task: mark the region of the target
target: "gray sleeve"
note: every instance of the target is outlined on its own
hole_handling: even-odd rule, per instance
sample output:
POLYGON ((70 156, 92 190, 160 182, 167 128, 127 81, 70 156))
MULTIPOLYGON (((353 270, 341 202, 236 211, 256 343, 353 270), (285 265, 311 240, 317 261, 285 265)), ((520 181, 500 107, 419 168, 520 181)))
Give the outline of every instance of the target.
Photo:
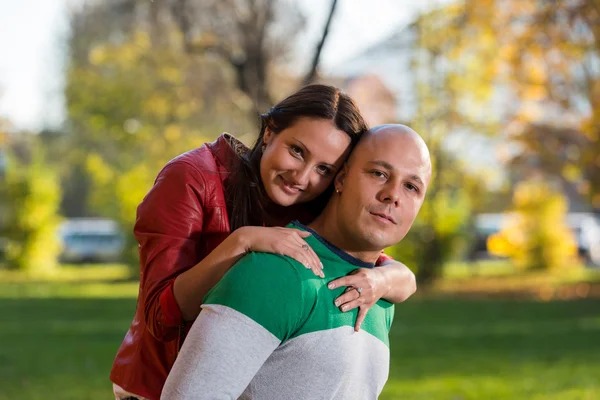
POLYGON ((161 396, 161 400, 211 399, 209 400, 238 399, 263 364, 280 343, 280 340, 260 325, 245 315, 225 305, 202 305, 202 311, 194 323, 185 341, 164 386, 161 396))

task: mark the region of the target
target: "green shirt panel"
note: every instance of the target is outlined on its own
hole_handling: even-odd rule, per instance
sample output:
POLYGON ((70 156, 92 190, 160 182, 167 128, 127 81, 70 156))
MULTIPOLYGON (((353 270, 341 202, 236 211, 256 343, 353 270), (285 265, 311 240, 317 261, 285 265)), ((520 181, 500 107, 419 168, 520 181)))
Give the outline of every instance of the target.
MULTIPOLYGON (((297 261, 288 257, 265 253, 250 253, 242 258, 205 297, 204 304, 220 304, 230 307, 254 320, 282 341, 304 334, 347 326, 354 326, 358 313, 358 309, 343 313, 334 304, 335 299, 344 292, 345 288, 330 289, 326 286, 331 281, 346 275, 359 267, 342 258, 312 235, 306 240, 323 262, 325 278, 319 278, 297 261)), ((394 309, 393 304, 381 299, 368 312, 361 328, 389 346, 388 334, 393 318, 394 309)))
MULTIPOLYGON (((310 282, 300 278, 298 270, 285 257, 267 253, 250 253, 237 262, 204 298, 203 304, 220 304, 231 308, 247 316, 261 325, 279 339, 283 341, 287 340, 305 321, 314 304, 314 296, 308 296, 307 289, 310 282)), ((314 279, 321 279, 315 275, 314 279)))

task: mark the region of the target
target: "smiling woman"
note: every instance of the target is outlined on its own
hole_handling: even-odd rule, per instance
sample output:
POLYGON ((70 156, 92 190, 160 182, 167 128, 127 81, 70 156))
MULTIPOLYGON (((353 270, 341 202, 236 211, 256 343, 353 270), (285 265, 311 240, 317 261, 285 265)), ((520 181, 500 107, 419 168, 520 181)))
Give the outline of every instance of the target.
POLYGON ((238 164, 228 182, 227 204, 231 228, 235 229, 243 226, 268 224, 278 225, 282 213, 289 216, 290 211, 280 207, 303 204, 302 213, 309 212, 312 218, 318 214, 331 194, 330 185, 336 173, 367 127, 356 105, 350 97, 337 88, 324 85, 311 85, 288 97, 261 116, 261 129, 256 143, 250 150, 237 146, 239 157, 238 164))

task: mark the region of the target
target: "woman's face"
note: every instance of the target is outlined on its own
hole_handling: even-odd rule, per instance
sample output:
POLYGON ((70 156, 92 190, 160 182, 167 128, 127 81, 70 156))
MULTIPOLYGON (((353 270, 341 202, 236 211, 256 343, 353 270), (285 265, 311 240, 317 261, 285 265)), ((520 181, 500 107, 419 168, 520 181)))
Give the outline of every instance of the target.
POLYGON ((291 126, 277 134, 267 129, 264 135, 264 142, 266 146, 260 162, 260 175, 267 194, 272 201, 281 206, 288 206, 312 200, 322 193, 330 184, 349 154, 351 141, 349 136, 343 131, 338 129, 330 120, 306 118, 300 118, 291 126))

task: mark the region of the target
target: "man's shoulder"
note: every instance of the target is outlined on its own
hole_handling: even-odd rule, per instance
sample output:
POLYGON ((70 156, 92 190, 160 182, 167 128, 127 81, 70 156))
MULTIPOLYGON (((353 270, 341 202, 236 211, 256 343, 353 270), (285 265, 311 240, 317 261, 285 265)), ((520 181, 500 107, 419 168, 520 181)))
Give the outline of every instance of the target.
POLYGON ((290 337, 306 319, 311 308, 313 295, 308 294, 304 282, 303 271, 286 257, 273 254, 261 253, 250 253, 237 262, 213 288, 204 299, 203 304, 208 305, 222 305, 248 317, 261 325, 278 338, 284 340, 290 337))
POLYGON ((292 285, 299 284, 314 276, 311 270, 292 258, 284 255, 261 252, 251 252, 242 257, 232 268, 232 270, 237 270, 236 279, 254 279, 267 280, 275 283, 292 285))

